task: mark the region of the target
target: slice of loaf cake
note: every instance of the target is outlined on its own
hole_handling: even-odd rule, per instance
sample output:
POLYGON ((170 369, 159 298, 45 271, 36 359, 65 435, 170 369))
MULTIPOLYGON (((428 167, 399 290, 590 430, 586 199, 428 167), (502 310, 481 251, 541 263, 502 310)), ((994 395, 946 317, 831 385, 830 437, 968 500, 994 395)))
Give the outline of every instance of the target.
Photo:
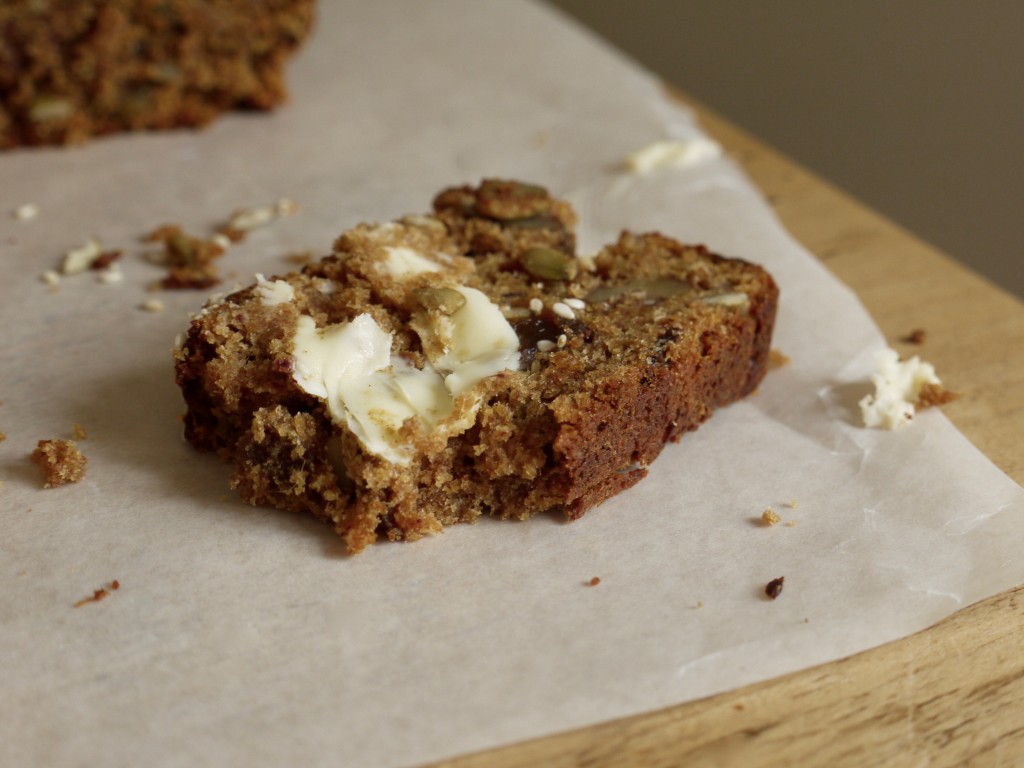
POLYGON ((574 254, 574 214, 570 206, 533 185, 488 179, 479 186, 448 189, 436 197, 433 214, 356 227, 337 238, 332 254, 300 271, 255 284, 207 305, 193 321, 176 356, 177 379, 187 404, 185 436, 198 449, 216 451, 235 466, 231 484, 251 503, 311 513, 331 521, 354 553, 381 537, 410 540, 486 514, 519 520, 553 509, 573 519, 641 479, 666 442, 699 425, 716 409, 751 393, 765 373, 778 293, 770 274, 756 265, 711 254, 704 246, 686 246, 660 234, 623 233, 617 242, 586 259, 574 254))
POLYGON ((285 99, 284 62, 309 32, 315 0, 219 0, 210 3, 191 0, 89 0, 50 2, 35 0, 2 0, 0 10, 0 149, 22 145, 79 143, 92 136, 120 131, 204 125, 226 109, 270 109, 285 99))

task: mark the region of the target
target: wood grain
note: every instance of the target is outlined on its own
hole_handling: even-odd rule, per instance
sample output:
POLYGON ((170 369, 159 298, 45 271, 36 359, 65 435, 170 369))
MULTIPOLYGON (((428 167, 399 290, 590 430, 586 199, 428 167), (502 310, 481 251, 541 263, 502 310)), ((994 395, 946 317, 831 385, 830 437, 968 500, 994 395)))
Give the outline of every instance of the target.
MULTIPOLYGON (((527 766, 888 766, 1024 766, 1024 586, 967 607, 926 631, 846 659, 692 703, 437 764, 451 768, 523 768, 527 766)), ((894 347, 907 354, 915 353, 934 363, 945 384, 962 396, 943 409, 960 430, 1002 470, 1022 484, 1024 478, 1024 304, 690 99, 674 93, 697 111, 703 126, 741 164, 770 201, 788 230, 857 293, 894 347), (926 341, 920 347, 900 341, 917 328, 926 331, 926 341)))

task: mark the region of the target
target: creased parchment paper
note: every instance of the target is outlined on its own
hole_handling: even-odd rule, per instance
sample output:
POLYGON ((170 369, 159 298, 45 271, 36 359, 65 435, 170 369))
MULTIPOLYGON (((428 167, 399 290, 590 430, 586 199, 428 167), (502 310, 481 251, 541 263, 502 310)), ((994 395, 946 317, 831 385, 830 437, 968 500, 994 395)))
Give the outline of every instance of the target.
POLYGON ((540 5, 465 0, 460 2, 323 2, 318 30, 289 70, 294 99, 276 115, 232 115, 204 131, 110 138, 78 149, 21 151, 0 155, 0 235, 5 275, 0 288, 1 443, 0 762, 10 765, 405 765, 476 750, 670 705, 847 655, 926 627, 960 607, 1023 581, 1024 495, 933 410, 895 433, 861 429, 854 413, 882 338, 855 298, 785 233, 746 179, 725 156, 641 175, 623 172, 621 158, 656 140, 700 136, 691 114, 666 101, 657 82, 540 5), (652 229, 767 265, 782 288, 776 347, 793 358, 745 402, 729 407, 661 455, 647 480, 570 525, 552 517, 456 528, 417 544, 382 544, 350 558, 329 528, 311 519, 246 506, 227 490, 227 467, 182 442, 169 350, 206 293, 145 292, 161 272, 143 259, 139 236, 166 221, 204 235, 237 208, 294 199, 300 212, 253 233, 221 261, 239 282, 290 270, 283 254, 308 248, 326 254, 335 235, 356 222, 425 211, 435 190, 492 174, 541 182, 578 206, 583 249, 595 249, 625 228, 652 229), (88 476, 81 484, 44 491, 28 455, 39 438, 68 436, 75 421, 87 429, 88 476), (126 252, 120 284, 101 284, 91 273, 63 279, 54 293, 38 277, 91 236, 126 252), (100 602, 73 606, 116 578, 121 588, 100 602), (26 202, 39 205, 39 216, 23 222, 7 214, 26 202), (767 601, 763 586, 778 575, 787 579, 781 597, 767 601), (768 505, 784 520, 770 529, 757 521, 768 505), (146 313, 138 305, 155 295, 165 311, 146 313))

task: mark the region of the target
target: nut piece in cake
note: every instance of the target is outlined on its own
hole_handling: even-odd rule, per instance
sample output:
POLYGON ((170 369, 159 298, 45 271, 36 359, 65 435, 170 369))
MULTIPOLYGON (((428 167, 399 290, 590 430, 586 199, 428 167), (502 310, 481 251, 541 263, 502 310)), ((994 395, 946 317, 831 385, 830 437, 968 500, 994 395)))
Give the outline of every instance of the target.
POLYGON ((625 233, 582 266, 574 250, 575 215, 570 206, 534 184, 488 179, 478 186, 453 187, 436 196, 433 213, 356 227, 337 238, 330 256, 287 275, 267 278, 209 304, 194 319, 176 356, 177 380, 186 401, 185 436, 199 450, 215 451, 233 465, 232 484, 248 502, 316 515, 331 522, 354 553, 380 538, 412 540, 485 515, 521 520, 552 509, 572 519, 642 479, 665 444, 696 428, 716 410, 752 392, 766 372, 778 290, 765 269, 654 233, 625 233))

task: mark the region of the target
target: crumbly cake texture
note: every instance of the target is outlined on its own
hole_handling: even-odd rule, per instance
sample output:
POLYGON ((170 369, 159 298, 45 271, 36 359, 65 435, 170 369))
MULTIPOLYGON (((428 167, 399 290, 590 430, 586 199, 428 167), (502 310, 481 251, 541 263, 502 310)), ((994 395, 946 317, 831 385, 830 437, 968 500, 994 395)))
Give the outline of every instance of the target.
POLYGON ((44 488, 51 488, 81 481, 85 475, 87 460, 73 440, 63 439, 39 440, 31 456, 32 461, 39 465, 43 474, 44 488))
POLYGON ((92 0, 4 0, 0 9, 0 149, 23 145, 79 143, 93 136, 115 132, 204 125, 229 108, 271 109, 285 99, 284 63, 306 36, 312 23, 314 0, 92 0))
POLYGON ((186 400, 185 437, 198 449, 217 452, 234 465, 232 484, 248 502, 317 515, 332 522, 354 554, 381 537, 411 540, 484 515, 520 519, 556 509, 572 519, 642 479, 665 444, 698 427, 714 410, 753 392, 766 371, 778 292, 770 274, 753 264, 712 254, 703 246, 686 246, 657 233, 623 235, 590 259, 576 257, 573 209, 535 185, 487 179, 478 186, 447 189, 435 197, 433 214, 354 228, 337 238, 331 256, 270 282, 265 280, 207 305, 193 321, 176 356, 177 381, 186 400), (296 384, 296 331, 302 317, 312 318, 320 332, 367 315, 392 338, 392 358, 422 369, 438 357, 429 328, 453 313, 451 285, 475 288, 499 308, 518 339, 519 356, 515 367, 486 377, 454 401, 454 413, 436 429, 409 418, 393 437, 411 458, 403 464, 368 450, 346 422, 333 416, 327 401, 296 384), (398 276, 384 266, 394 249, 418 254, 437 268, 398 276))

